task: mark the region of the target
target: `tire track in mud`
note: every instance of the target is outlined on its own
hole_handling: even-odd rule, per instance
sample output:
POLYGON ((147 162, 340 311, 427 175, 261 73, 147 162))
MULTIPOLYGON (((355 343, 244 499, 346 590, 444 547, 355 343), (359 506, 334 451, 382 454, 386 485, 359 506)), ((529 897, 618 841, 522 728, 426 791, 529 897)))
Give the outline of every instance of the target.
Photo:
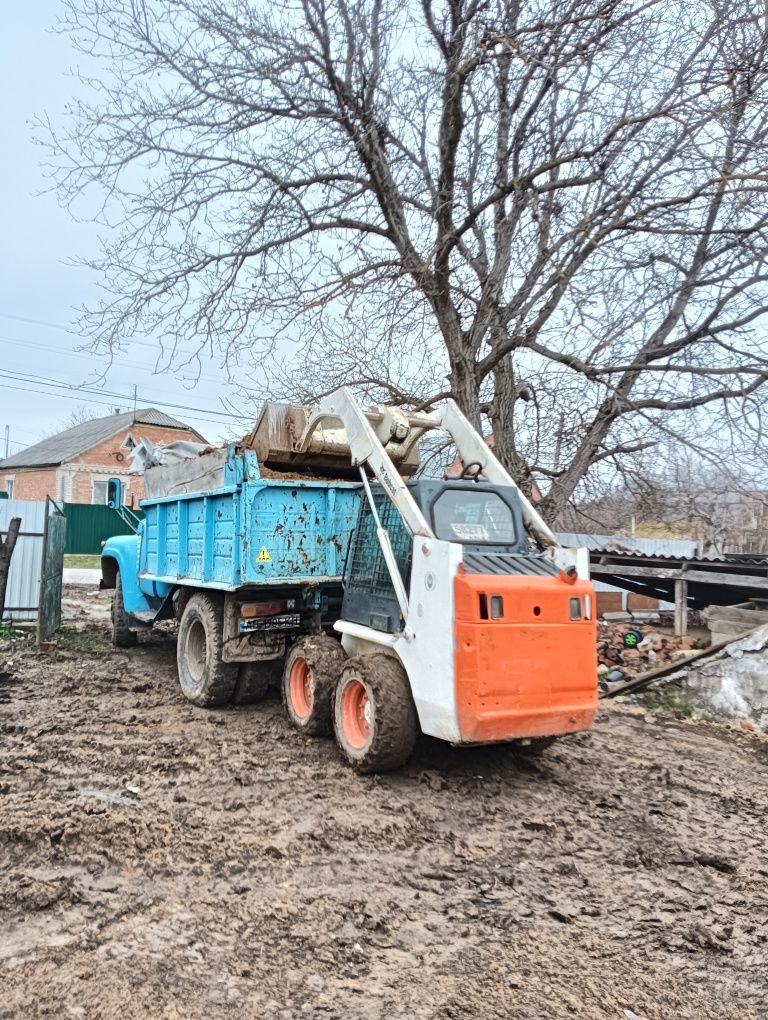
POLYGON ((533 762, 502 748, 453 749, 423 738, 406 770, 383 777, 359 777, 343 765, 331 741, 307 739, 289 730, 275 697, 258 706, 205 712, 186 704, 175 681, 173 637, 155 633, 128 654, 92 642, 105 597, 70 593, 70 605, 91 611, 88 648, 42 655, 16 648, 0 691, 0 1016, 344 1018, 619 1018, 628 1010, 652 1020, 763 1017, 768 949, 768 866, 765 853, 768 810, 768 759, 764 740, 716 727, 648 718, 642 710, 616 704, 604 712, 593 734, 561 742, 533 762))

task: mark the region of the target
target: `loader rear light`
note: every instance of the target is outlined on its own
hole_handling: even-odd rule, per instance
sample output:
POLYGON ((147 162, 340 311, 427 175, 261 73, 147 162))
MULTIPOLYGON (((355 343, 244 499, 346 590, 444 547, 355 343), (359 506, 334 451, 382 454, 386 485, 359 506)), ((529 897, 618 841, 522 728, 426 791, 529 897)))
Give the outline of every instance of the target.
POLYGON ((249 619, 273 616, 282 612, 284 608, 282 603, 278 602, 270 603, 247 603, 240 606, 240 617, 244 619, 249 619))
POLYGON ((573 621, 578 621, 583 620, 588 622, 591 618, 591 600, 589 595, 581 597, 573 597, 569 599, 569 618, 573 621))
POLYGON ((479 605, 479 616, 481 620, 495 619, 502 619, 504 615, 504 608, 503 597, 500 595, 490 595, 490 614, 489 611, 489 599, 487 593, 479 593, 478 601, 479 605))

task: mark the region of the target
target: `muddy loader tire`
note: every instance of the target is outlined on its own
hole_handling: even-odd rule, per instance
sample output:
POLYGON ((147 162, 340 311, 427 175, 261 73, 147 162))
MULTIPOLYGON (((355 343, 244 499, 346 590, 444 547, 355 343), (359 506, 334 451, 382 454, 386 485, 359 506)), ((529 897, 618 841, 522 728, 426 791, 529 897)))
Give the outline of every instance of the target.
POLYGON ((303 636, 293 644, 286 658, 282 676, 281 688, 283 701, 290 722, 294 728, 307 735, 318 736, 330 736, 332 732, 333 692, 347 658, 338 640, 325 634, 303 636))
POLYGON ((239 665, 237 682, 232 701, 236 704, 243 705, 258 703, 265 698, 271 686, 279 684, 282 671, 283 659, 246 662, 239 665))
POLYGON ((135 646, 137 642, 137 634, 130 629, 130 618, 125 609, 123 595, 121 575, 117 570, 111 612, 112 629, 111 634, 113 646, 123 648, 135 646))
POLYGON ((239 664, 222 662, 223 642, 223 602, 220 596, 199 591, 190 597, 183 611, 177 638, 177 659, 179 680, 183 693, 188 700, 201 707, 213 707, 222 705, 230 701, 237 685, 239 664))
POLYGON ((385 653, 349 658, 336 688, 334 699, 334 730, 338 746, 351 765, 360 773, 386 772, 401 767, 411 755, 419 730, 418 720, 406 673, 400 662, 385 653))

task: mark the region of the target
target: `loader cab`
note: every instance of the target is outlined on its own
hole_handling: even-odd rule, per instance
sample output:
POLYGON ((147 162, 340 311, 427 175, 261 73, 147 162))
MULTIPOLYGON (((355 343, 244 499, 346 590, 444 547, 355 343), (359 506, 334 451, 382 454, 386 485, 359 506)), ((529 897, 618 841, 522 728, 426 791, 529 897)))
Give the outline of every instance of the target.
POLYGON ((517 491, 510 487, 500 487, 470 480, 441 481, 426 480, 413 483, 409 487, 438 539, 458 543, 472 551, 514 553, 526 551, 526 539, 521 506, 517 491))
MULTIPOLYGON (((467 480, 426 480, 409 481, 408 488, 438 539, 462 545, 466 554, 518 554, 527 552, 527 540, 519 497, 516 489, 467 480)), ((345 573, 342 619, 393 634, 401 628, 400 609, 377 537, 375 521, 367 500, 362 496, 357 525, 352 535, 345 573)), ((373 498, 383 527, 387 530, 400 573, 407 591, 409 587, 413 546, 412 537, 396 508, 380 485, 372 485, 373 498)))

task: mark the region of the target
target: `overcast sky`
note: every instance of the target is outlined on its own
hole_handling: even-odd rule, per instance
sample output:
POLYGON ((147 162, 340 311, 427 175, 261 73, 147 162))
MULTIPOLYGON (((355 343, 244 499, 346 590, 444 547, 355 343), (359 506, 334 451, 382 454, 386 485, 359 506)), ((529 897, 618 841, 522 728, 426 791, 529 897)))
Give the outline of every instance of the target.
POLYGON ((93 383, 106 361, 76 350, 84 341, 71 333, 77 308, 93 300, 96 282, 87 270, 66 265, 68 259, 95 251, 96 230, 92 225, 75 222, 58 204, 55 195, 37 193, 48 186, 40 165, 46 154, 33 141, 32 119, 46 112, 54 123, 59 120, 67 98, 79 86, 67 76, 78 59, 67 37, 52 32, 60 6, 59 0, 36 0, 32 2, 5 5, 0 43, 0 121, 3 141, 0 180, 3 225, 0 261, 0 458, 5 454, 5 425, 10 426, 10 454, 61 428, 72 411, 84 405, 101 415, 132 408, 133 387, 137 387, 139 406, 157 406, 191 424, 211 441, 232 433, 220 401, 234 393, 215 361, 204 365, 201 380, 195 384, 169 374, 153 374, 157 347, 146 337, 138 337, 131 350, 117 357, 102 382, 93 383), (43 379, 104 389, 101 394, 54 391, 43 379), (26 381, 12 380, 8 374, 25 375, 26 381), (106 393, 126 396, 122 400, 106 393))

